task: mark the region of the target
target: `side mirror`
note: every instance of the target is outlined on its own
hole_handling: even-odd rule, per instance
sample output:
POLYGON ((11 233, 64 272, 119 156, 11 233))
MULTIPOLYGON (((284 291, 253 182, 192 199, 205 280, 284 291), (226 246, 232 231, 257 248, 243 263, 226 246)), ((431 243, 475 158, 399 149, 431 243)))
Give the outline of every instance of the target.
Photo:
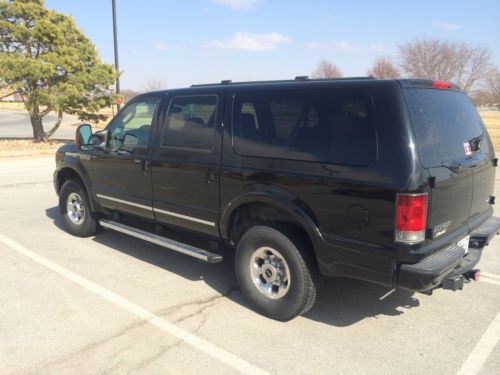
POLYGON ((92 129, 91 125, 87 124, 82 124, 77 128, 76 133, 76 144, 79 149, 86 151, 92 150, 93 146, 92 135, 92 129))

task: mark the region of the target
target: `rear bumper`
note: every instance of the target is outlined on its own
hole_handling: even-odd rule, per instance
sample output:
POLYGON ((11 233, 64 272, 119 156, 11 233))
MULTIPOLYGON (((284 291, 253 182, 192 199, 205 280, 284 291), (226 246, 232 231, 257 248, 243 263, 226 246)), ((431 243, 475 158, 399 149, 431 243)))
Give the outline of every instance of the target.
POLYGON ((402 288, 417 291, 425 291, 439 286, 447 278, 460 275, 473 269, 480 259, 483 247, 487 245, 493 236, 499 233, 500 229, 500 218, 496 217, 491 217, 480 226, 471 232, 470 237, 468 255, 461 247, 454 245, 449 246, 428 257, 424 258, 421 262, 413 264, 402 264, 399 268, 399 272, 397 278, 397 285, 402 288))

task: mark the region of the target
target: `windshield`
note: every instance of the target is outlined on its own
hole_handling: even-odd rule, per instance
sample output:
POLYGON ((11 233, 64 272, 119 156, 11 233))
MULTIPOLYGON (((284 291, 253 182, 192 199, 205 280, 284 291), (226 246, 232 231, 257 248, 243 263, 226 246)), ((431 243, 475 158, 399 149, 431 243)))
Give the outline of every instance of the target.
POLYGON ((424 167, 432 167, 446 165, 451 161, 459 160, 472 156, 474 152, 480 149, 487 149, 488 143, 485 137, 483 123, 478 113, 466 94, 457 91, 415 88, 404 89, 415 131, 417 144, 424 167))

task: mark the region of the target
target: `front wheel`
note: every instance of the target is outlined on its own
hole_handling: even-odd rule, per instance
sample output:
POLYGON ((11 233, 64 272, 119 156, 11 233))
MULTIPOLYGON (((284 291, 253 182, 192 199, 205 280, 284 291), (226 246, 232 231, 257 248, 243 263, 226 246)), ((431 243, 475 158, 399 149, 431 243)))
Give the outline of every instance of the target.
POLYGON ((239 241, 236 252, 235 262, 236 276, 244 297, 262 314, 274 319, 282 321, 287 321, 309 310, 315 302, 319 280, 319 276, 310 245, 303 236, 297 235, 291 228, 280 230, 266 226, 257 226, 248 230, 239 241))
POLYGON ((90 206, 86 192, 83 186, 79 183, 72 180, 68 180, 63 185, 60 191, 59 198, 59 206, 65 226, 70 234, 81 237, 86 237, 94 235, 97 232, 98 224, 90 210, 90 206))

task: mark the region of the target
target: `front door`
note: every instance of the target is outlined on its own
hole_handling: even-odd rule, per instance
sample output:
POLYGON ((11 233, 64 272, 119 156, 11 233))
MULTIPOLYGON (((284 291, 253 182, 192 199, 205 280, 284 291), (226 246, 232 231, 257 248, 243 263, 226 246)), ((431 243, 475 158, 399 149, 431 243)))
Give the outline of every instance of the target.
POLYGON ((173 92, 169 92, 169 104, 165 118, 156 140, 154 156, 152 160, 153 169, 154 211, 158 220, 164 223, 214 235, 218 235, 219 197, 219 168, 221 152, 221 131, 223 111, 224 91, 220 89, 200 90, 194 95, 173 92))
POLYGON ((111 122, 108 126, 107 140, 104 148, 96 148, 92 154, 91 171, 92 191, 96 193, 97 199, 106 208, 153 219, 154 215, 152 207, 153 195, 151 179, 150 153, 149 146, 150 132, 156 121, 156 115, 161 99, 157 94, 145 97, 143 96, 130 102, 111 122))

